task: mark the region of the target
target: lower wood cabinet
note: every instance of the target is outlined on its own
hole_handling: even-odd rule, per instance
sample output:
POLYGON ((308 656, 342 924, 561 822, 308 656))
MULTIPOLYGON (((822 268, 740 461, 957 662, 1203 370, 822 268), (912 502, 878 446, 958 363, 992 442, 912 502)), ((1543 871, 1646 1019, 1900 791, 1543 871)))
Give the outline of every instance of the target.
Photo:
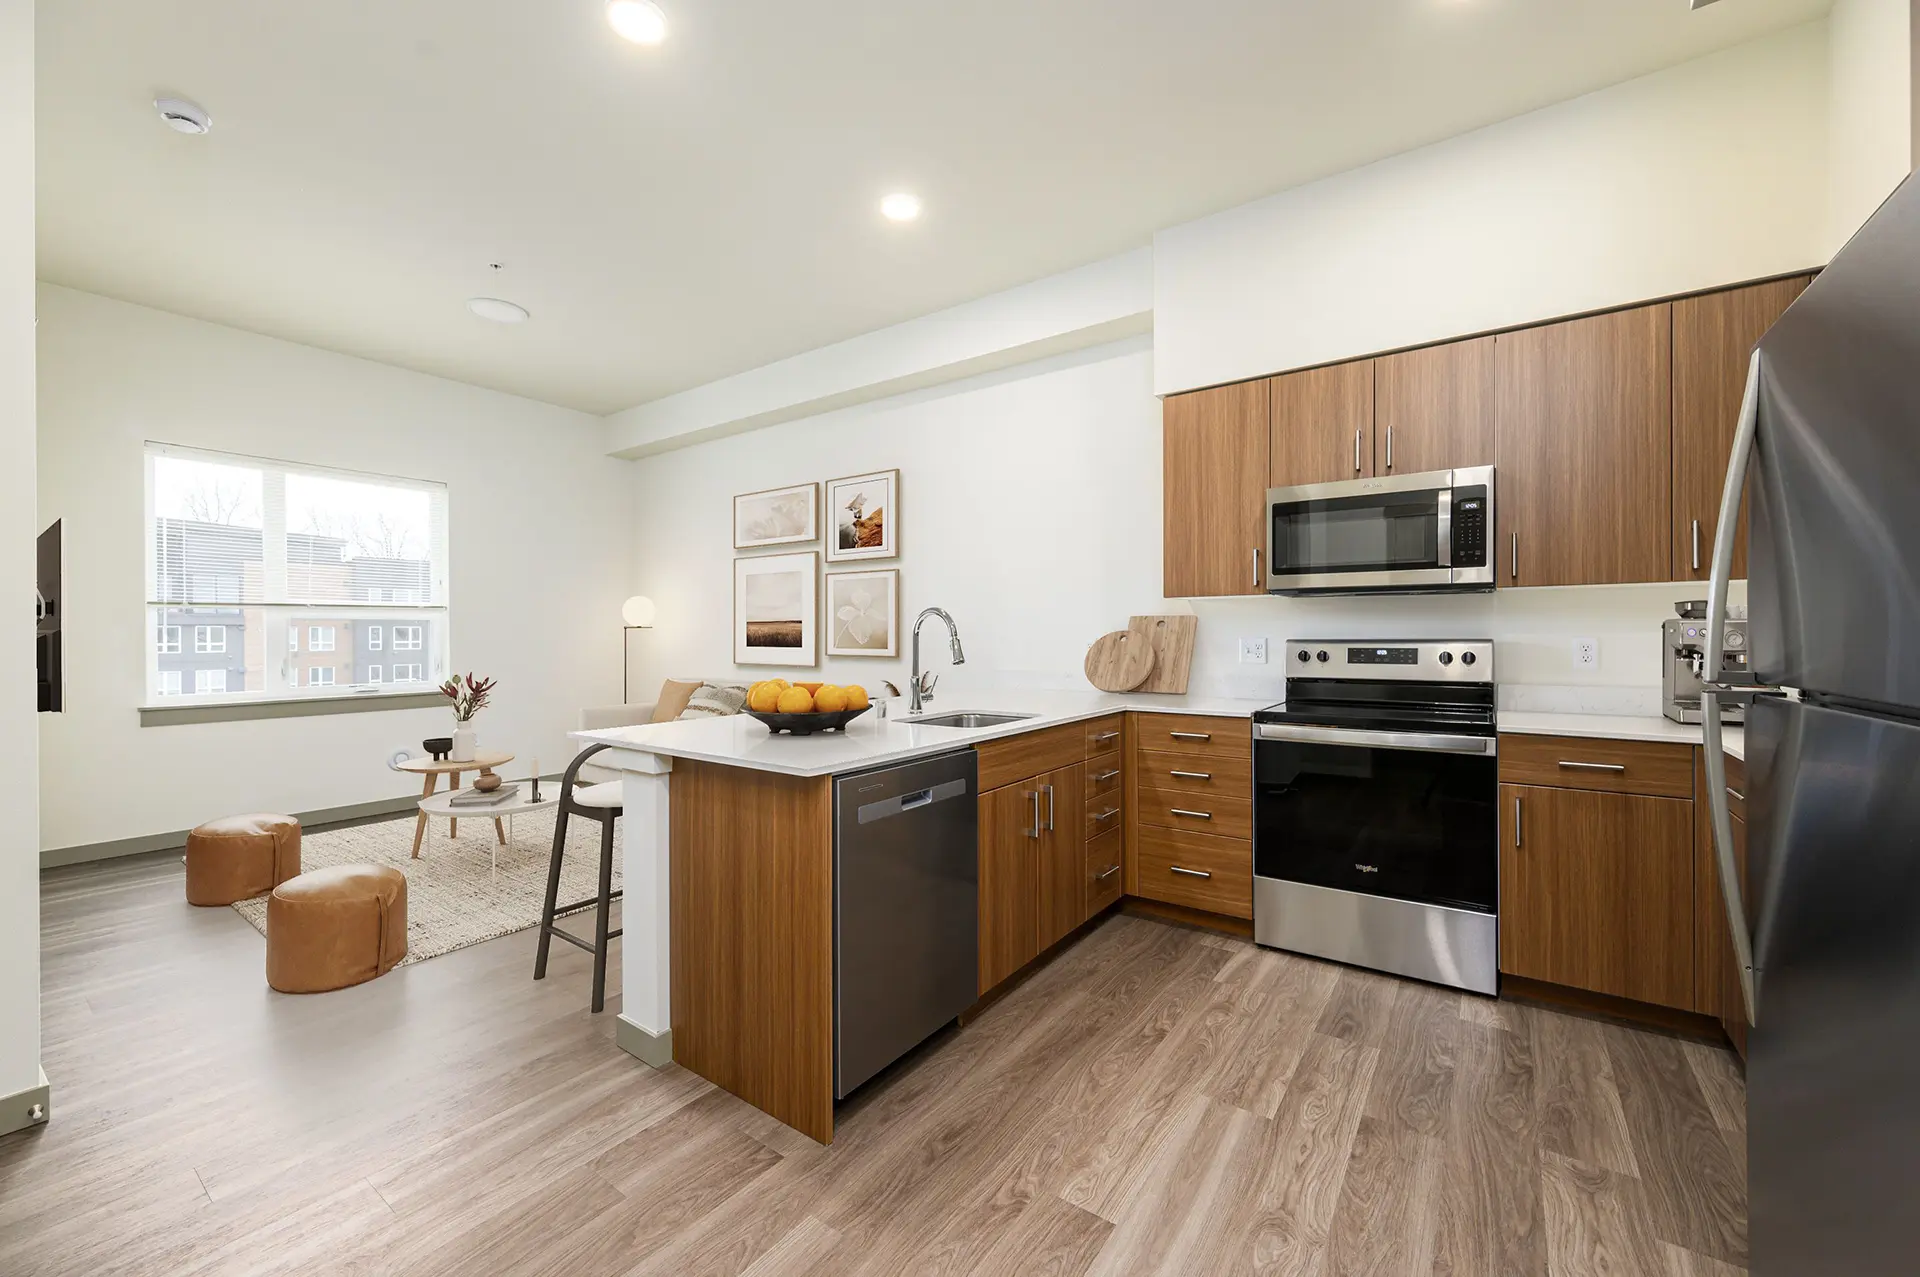
POLYGON ((1691 1010, 1695 997, 1694 910, 1695 836, 1692 800, 1593 790, 1502 783, 1500 790, 1500 969, 1508 974, 1668 1007, 1691 1010))
POLYGON ((979 801, 979 987, 982 994, 1014 973, 1086 920, 1088 914, 1085 765, 1079 762, 983 793, 979 801))

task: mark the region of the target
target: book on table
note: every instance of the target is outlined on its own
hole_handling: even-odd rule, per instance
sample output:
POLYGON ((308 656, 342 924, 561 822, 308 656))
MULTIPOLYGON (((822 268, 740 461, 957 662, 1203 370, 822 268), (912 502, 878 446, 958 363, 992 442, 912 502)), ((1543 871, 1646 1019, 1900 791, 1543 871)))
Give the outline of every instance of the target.
POLYGON ((470 789, 460 791, 449 800, 449 807, 486 809, 500 806, 518 796, 520 786, 516 783, 504 783, 492 792, 482 792, 470 789))

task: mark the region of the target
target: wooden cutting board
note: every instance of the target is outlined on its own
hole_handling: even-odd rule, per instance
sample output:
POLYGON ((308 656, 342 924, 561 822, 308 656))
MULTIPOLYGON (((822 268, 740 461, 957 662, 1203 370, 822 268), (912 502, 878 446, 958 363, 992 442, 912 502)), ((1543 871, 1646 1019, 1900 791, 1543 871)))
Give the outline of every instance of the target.
POLYGON ((1137 690, 1152 674, 1155 655, 1152 626, 1146 623, 1151 618, 1135 618, 1128 630, 1109 633, 1096 640, 1087 653, 1084 665, 1086 677, 1097 689, 1116 693, 1137 690))
POLYGON ((1144 626, 1150 635, 1154 654, 1151 673, 1145 682, 1129 690, 1145 692, 1183 694, 1187 693, 1198 619, 1193 615, 1132 617, 1128 633, 1144 626))

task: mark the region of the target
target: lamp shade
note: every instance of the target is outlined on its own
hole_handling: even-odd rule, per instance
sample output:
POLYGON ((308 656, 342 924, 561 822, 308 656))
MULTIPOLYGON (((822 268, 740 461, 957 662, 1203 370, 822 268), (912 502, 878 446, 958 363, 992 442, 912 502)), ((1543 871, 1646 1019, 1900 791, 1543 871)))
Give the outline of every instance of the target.
POLYGON ((632 628, 649 628, 654 625, 656 610, 654 602, 645 596, 635 596, 626 600, 621 611, 626 626, 632 628))

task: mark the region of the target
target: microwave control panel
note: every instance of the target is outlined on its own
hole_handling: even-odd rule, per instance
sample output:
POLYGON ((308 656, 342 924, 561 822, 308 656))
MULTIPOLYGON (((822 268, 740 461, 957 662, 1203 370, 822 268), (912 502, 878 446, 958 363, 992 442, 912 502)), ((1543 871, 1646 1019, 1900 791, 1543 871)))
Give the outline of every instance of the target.
POLYGON ((1452 542, 1452 564, 1457 567, 1487 567, 1490 540, 1487 524, 1489 504, 1487 487, 1482 486, 1458 488, 1453 493, 1451 538, 1452 542))

